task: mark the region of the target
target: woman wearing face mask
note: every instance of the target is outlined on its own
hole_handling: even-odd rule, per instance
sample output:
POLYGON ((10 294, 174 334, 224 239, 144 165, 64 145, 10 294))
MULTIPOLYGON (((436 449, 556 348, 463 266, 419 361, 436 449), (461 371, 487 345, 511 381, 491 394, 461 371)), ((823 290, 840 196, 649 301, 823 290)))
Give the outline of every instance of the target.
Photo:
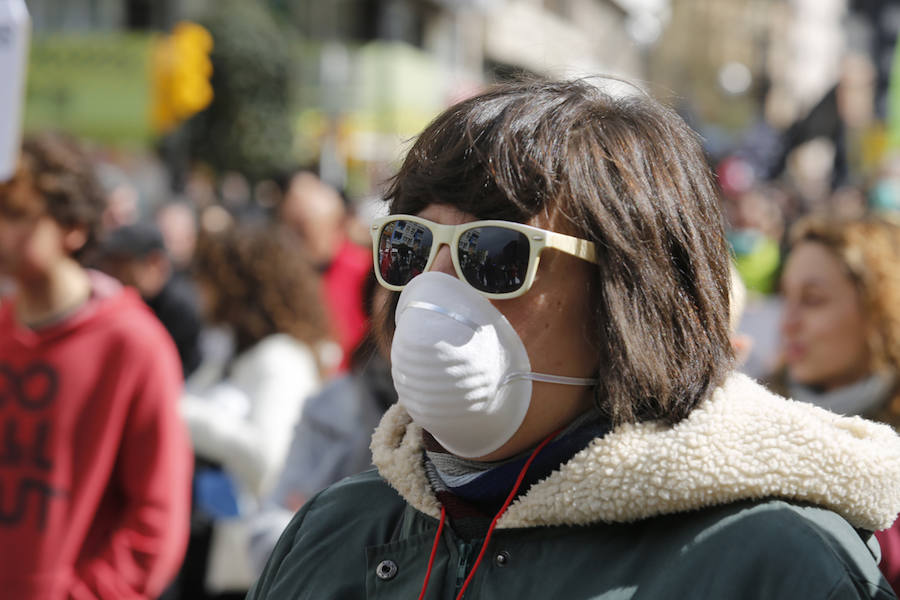
POLYGON ((859 420, 844 420, 810 405, 787 402, 733 371, 728 324, 728 256, 714 186, 697 140, 678 117, 641 94, 612 95, 581 81, 503 85, 448 109, 426 129, 409 152, 388 193, 392 213, 372 225, 377 277, 395 295, 379 328, 390 351, 398 404, 386 412, 371 441, 376 471, 349 478, 309 500, 288 526, 249 598, 888 598, 893 596, 866 544, 872 530, 888 526, 900 508, 900 443, 890 427, 859 420))
MULTIPOLYGON (((789 255, 780 281, 784 305, 781 327, 785 368, 773 380, 773 388, 794 398, 816 404, 839 414, 866 416, 898 426, 900 419, 900 301, 900 226, 880 219, 845 220, 815 216, 801 221, 791 231, 789 255)), ((883 556, 880 566, 896 591, 900 591, 900 528, 878 533, 883 556)))

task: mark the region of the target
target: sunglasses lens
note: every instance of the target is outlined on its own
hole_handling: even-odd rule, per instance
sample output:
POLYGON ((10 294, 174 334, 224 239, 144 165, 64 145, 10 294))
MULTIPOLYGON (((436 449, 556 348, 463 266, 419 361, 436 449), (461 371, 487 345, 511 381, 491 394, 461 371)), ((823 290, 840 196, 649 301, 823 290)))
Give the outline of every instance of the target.
POLYGON ((489 226, 474 228, 466 231, 460 236, 458 250, 459 263, 466 281, 480 291, 490 293, 507 293, 515 291, 521 287, 525 281, 530 253, 529 239, 523 233, 502 227, 489 226))
POLYGON ((382 229, 378 245, 378 267, 382 279, 390 285, 401 286, 405 285, 414 277, 424 271, 433 242, 432 232, 425 226, 415 222, 403 220, 395 220, 387 223, 382 229))

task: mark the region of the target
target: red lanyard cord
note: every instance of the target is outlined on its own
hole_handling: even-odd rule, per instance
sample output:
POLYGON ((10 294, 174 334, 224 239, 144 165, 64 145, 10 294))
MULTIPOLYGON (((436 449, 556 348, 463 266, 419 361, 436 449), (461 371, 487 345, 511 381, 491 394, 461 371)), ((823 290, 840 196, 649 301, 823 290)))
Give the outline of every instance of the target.
MULTIPOLYGON (((522 468, 513 487, 502 506, 493 519, 489 527, 484 541, 471 571, 462 586, 455 600, 461 600, 467 588, 478 569, 482 560, 497 523, 515 497, 518 490, 521 485, 530 466, 540 451, 561 432, 560 428, 545 438, 533 451, 522 468)), ((446 509, 442 506, 439 524, 432 549, 424 582, 418 600, 423 600, 425 595, 441 533, 443 528, 446 516, 446 509)))
POLYGON ((423 600, 426 592, 437 550, 442 530, 443 529, 446 517, 446 509, 442 504, 440 519, 436 535, 433 544, 429 560, 426 574, 418 600, 423 600))

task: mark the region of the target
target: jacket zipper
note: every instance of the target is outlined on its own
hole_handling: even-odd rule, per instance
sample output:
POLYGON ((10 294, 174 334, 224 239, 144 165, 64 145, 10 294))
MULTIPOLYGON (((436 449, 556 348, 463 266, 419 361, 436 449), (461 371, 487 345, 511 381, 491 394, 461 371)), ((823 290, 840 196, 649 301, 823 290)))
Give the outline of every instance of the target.
POLYGON ((454 596, 458 593, 464 583, 468 566, 469 560, 473 547, 473 545, 462 540, 458 545, 459 560, 455 587, 454 596))

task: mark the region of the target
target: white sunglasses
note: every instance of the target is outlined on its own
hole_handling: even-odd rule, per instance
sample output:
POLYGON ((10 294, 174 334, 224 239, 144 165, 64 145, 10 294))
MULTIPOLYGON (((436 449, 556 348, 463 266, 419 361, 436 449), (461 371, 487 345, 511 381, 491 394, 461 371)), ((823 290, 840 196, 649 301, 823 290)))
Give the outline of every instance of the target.
POLYGON ((493 299, 509 299, 523 295, 531 288, 538 268, 541 252, 546 248, 552 248, 598 265, 596 249, 592 242, 568 235, 514 222, 495 220, 475 221, 457 225, 440 224, 412 215, 391 215, 375 219, 371 228, 376 278, 381 285, 393 291, 400 291, 414 277, 430 268, 441 244, 448 244, 457 275, 486 297, 493 299))

